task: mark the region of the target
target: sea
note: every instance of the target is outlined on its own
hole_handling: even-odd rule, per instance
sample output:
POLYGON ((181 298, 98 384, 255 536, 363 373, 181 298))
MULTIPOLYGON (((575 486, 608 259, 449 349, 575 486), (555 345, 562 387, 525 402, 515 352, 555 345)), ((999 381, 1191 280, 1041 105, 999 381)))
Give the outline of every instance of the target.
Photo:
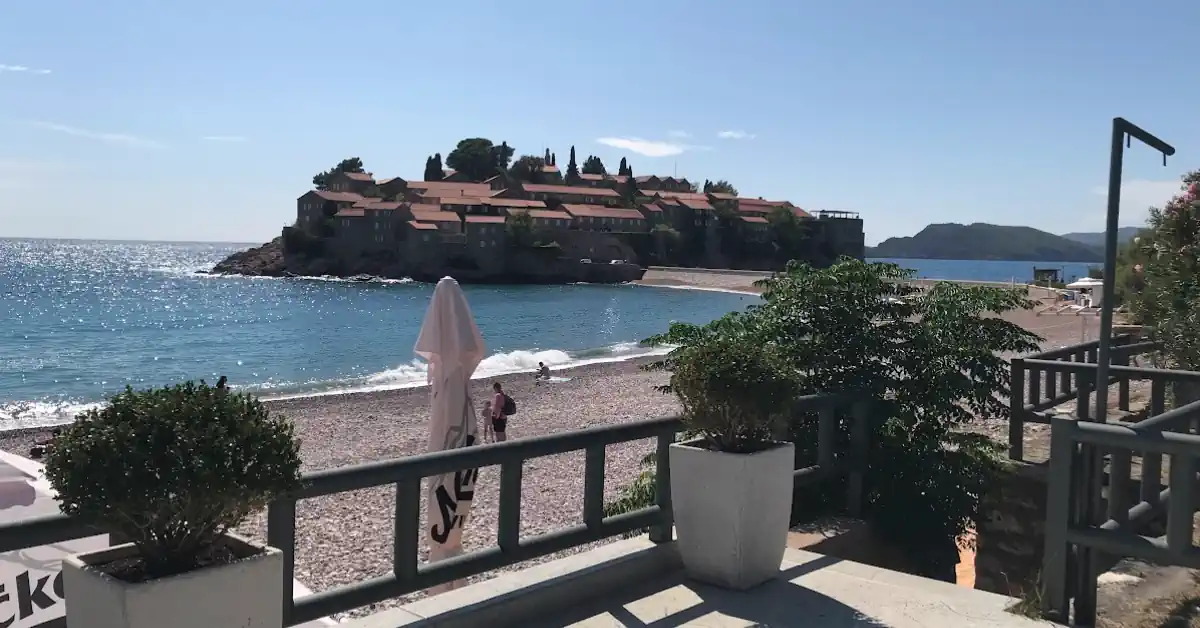
MULTIPOLYGON (((208 276, 197 272, 250 245, 228 244, 0 239, 0 431, 59 424, 125 387, 143 388, 188 380, 228 378, 232 387, 269 399, 422 386, 426 381, 425 365, 412 352, 434 286, 403 280, 355 282, 325 278, 260 278, 208 276)), ((732 292, 625 285, 567 285, 559 286, 464 286, 466 294, 489 352, 475 373, 478 378, 533 370, 540 361, 556 369, 662 353, 639 342, 666 329, 671 321, 703 323, 757 302, 758 296, 732 292)), ((1034 263, 896 260, 924 277, 1000 281, 1029 279, 1034 263)), ((1067 265, 1068 273, 1087 274, 1087 265, 1067 265)))

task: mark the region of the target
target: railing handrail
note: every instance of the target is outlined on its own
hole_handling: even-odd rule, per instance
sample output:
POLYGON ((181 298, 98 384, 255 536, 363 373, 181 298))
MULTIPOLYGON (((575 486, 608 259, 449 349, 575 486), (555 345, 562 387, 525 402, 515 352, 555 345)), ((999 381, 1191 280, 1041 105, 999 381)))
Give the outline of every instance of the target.
MULTIPOLYGON (((1138 367, 1118 365, 1110 365, 1109 374, 1126 374, 1132 379, 1158 379, 1178 381, 1200 381, 1200 372, 1171 369, 1164 369, 1148 367, 1138 367)), ((1098 365, 1091 362, 1076 362, 1049 360, 1034 360, 1024 359, 1023 364, 1028 367, 1035 367, 1042 371, 1079 373, 1094 372, 1098 365)))

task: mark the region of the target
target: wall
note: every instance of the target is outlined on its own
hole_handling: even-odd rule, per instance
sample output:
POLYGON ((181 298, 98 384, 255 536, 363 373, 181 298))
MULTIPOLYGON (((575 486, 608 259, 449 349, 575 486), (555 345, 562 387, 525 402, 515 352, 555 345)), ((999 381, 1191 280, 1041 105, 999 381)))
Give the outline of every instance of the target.
POLYGON ((976 588, 1005 595, 1020 596, 1021 592, 1036 586, 1041 569, 1045 535, 1047 468, 1044 464, 1012 463, 1001 475, 993 489, 986 494, 981 505, 981 514, 976 531, 976 588))

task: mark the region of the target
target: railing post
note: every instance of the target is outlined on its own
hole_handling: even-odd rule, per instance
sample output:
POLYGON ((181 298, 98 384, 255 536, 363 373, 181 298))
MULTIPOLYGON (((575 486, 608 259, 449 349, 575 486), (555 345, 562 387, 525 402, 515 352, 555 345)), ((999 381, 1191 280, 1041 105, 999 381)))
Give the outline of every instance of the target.
POLYGON ((588 447, 585 451, 584 494, 584 523, 590 528, 596 528, 602 523, 604 516, 604 488, 606 447, 602 444, 588 447))
POLYGON ((1075 483, 1073 476, 1076 446, 1074 440, 1075 422, 1067 418, 1055 416, 1051 420, 1051 451, 1049 463, 1047 498, 1047 514, 1042 574, 1043 612, 1055 615, 1064 622, 1068 617, 1070 596, 1068 562, 1071 550, 1067 542, 1067 534, 1072 523, 1071 516, 1074 510, 1072 488, 1075 483))
MULTIPOLYGON (((1125 412, 1129 412, 1130 408, 1130 380, 1128 374, 1118 374, 1119 381, 1118 386, 1118 410, 1125 412)), ((1130 356, 1127 350, 1121 352, 1117 357, 1116 361, 1119 366, 1129 366, 1130 360, 1130 356)))
POLYGON ((1023 359, 1014 357, 1011 361, 1010 396, 1009 441, 1009 458, 1016 461, 1023 461, 1024 406, 1025 402, 1025 386, 1026 372, 1023 359))
POLYGON ((674 433, 659 435, 657 443, 655 488, 656 492, 656 502, 660 509, 661 522, 650 530, 649 537, 652 542, 659 543, 670 542, 673 538, 673 512, 671 502, 670 463, 669 465, 670 446, 674 441, 674 433))
POLYGON ((393 573, 400 579, 410 579, 416 577, 418 566, 418 549, 420 533, 420 503, 422 495, 420 479, 405 479, 395 483, 395 493, 393 555, 393 573))
MULTIPOLYGON (((1157 507, 1162 486, 1162 454, 1155 452, 1143 452, 1142 461, 1140 499, 1157 507)), ((1165 411, 1165 382, 1161 379, 1156 377, 1151 380, 1151 395, 1148 414, 1148 418, 1160 415, 1165 411)))
POLYGON ((499 498, 500 502, 498 526, 498 545, 502 551, 512 551, 518 548, 520 537, 520 522, 522 489, 523 461, 520 460, 501 464, 500 493, 499 498))
POLYGON ((293 586, 295 555, 295 527, 296 501, 289 499, 278 499, 268 504, 267 529, 267 545, 281 551, 282 557, 282 614, 284 626, 290 626, 294 612, 294 593, 293 586))
POLYGON ((1166 536, 1167 547, 1172 554, 1179 555, 1193 547, 1193 522, 1195 500, 1193 492, 1195 488, 1195 457, 1179 455, 1173 455, 1170 460, 1169 479, 1170 499, 1167 511, 1166 536))
POLYGON ((865 480, 870 454, 870 441, 873 425, 872 409, 876 406, 871 399, 865 399, 855 403, 852 410, 850 466, 847 475, 847 507, 848 515, 855 518, 860 518, 865 508, 866 491, 865 480))

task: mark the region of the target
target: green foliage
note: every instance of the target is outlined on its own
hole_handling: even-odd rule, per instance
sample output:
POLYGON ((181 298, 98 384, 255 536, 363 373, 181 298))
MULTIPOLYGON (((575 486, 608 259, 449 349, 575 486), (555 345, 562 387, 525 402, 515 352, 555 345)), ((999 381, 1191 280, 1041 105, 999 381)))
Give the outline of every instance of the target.
POLYGON ((677 243, 681 238, 681 234, 676 230, 668 225, 662 224, 657 224, 651 229, 651 233, 661 235, 669 240, 669 241, 677 243))
POLYGON ((534 222, 528 211, 521 211, 512 213, 506 222, 506 231, 511 242, 518 246, 530 246, 534 243, 535 237, 535 233, 534 222))
POLYGON ((636 181, 633 176, 628 176, 624 183, 619 184, 619 191, 622 204, 627 207, 636 207, 637 201, 639 194, 636 181))
POLYGON ((423 176, 423 180, 428 181, 441 181, 444 177, 444 170, 440 154, 436 154, 428 157, 426 162, 423 176))
POLYGON ((320 190, 328 190, 328 178, 335 173, 341 172, 350 173, 364 173, 365 171, 361 158, 356 157, 352 157, 343 160, 329 170, 319 173, 313 177, 312 182, 315 189, 320 190))
POLYGON ((628 165, 626 158, 622 157, 619 165, 618 172, 618 176, 632 176, 632 172, 628 165))
POLYGON ((552 159, 550 150, 546 147, 543 158, 543 163, 548 164, 552 163, 552 159))
POLYGON ((715 182, 706 179, 704 183, 703 190, 704 193, 723 193, 738 196, 738 190, 726 180, 719 180, 715 182))
POLYGON ((565 182, 569 185, 576 183, 579 179, 579 175, 580 173, 576 161, 574 145, 570 147, 569 160, 565 177, 565 182))
POLYGON ((1185 175, 1181 192, 1161 209, 1152 207, 1146 230, 1130 253, 1131 260, 1144 266, 1142 292, 1132 302, 1134 311, 1145 324, 1153 326, 1153 337, 1163 344, 1163 353, 1171 367, 1188 370, 1200 370, 1200 181, 1200 170, 1185 175))
POLYGON ((112 397, 104 407, 81 413, 73 424, 63 429, 46 461, 45 473, 58 495, 64 513, 106 531, 120 533, 137 545, 149 576, 160 577, 191 570, 220 536, 279 496, 296 490, 301 486, 299 449, 290 423, 284 417, 273 417, 256 398, 205 385, 191 383, 137 392, 130 388, 112 397))
POLYGON ((599 157, 590 154, 585 160, 582 169, 583 174, 601 175, 608 174, 602 161, 599 157))
POLYGON ((283 236, 284 252, 310 257, 320 257, 324 252, 324 240, 311 234, 300 228, 294 226, 284 230, 283 236))
POLYGON ((785 260, 802 258, 809 246, 811 233, 808 224, 797 216, 789 207, 775 207, 767 217, 769 224, 772 240, 780 257, 785 260))
POLYGON ((512 160, 515 150, 507 145, 507 141, 503 141, 499 147, 495 147, 493 151, 494 167, 493 171, 487 178, 498 173, 502 173, 507 171, 512 160))
POLYGON ((764 449, 783 439, 786 420, 792 412, 788 402, 800 395, 800 382, 792 376, 788 364, 775 343, 748 343, 736 334, 712 334, 699 336, 672 352, 671 388, 682 404, 684 421, 689 430, 698 434, 715 450, 736 453, 750 453, 764 449))
POLYGON ((488 138, 468 138, 458 142, 455 149, 445 158, 445 165, 461 173, 472 181, 482 181, 496 174, 498 161, 497 148, 488 138))
POLYGON ((544 158, 528 155, 523 155, 514 162, 507 172, 513 180, 526 182, 534 184, 541 184, 545 183, 545 177, 542 168, 547 164, 544 158))
MULTIPOLYGON (((746 364, 757 351, 765 352, 755 368, 741 367, 762 382, 770 375, 787 373, 796 394, 846 392, 871 401, 876 419, 868 464, 869 514, 877 530, 916 553, 957 539, 978 515, 979 499, 999 468, 999 449, 993 442, 958 431, 975 416, 1006 417, 1010 370, 1000 355, 1036 350, 1038 337, 995 315, 1014 309, 1033 307, 1022 291, 941 283, 922 292, 908 283, 914 273, 894 265, 845 259, 822 271, 793 261, 782 274, 760 282, 764 302, 706 325, 672 324, 667 332, 644 342, 676 347, 661 360, 646 367, 674 374, 663 392, 676 392, 678 370, 687 368, 698 350, 717 362, 727 359, 705 347, 739 351, 736 364, 746 364)), ((810 417, 795 417, 791 436, 805 455, 815 455, 817 422, 810 417)), ((840 438, 838 456, 848 456, 848 438, 840 438)), ((750 399, 747 412, 757 408, 750 399)))

